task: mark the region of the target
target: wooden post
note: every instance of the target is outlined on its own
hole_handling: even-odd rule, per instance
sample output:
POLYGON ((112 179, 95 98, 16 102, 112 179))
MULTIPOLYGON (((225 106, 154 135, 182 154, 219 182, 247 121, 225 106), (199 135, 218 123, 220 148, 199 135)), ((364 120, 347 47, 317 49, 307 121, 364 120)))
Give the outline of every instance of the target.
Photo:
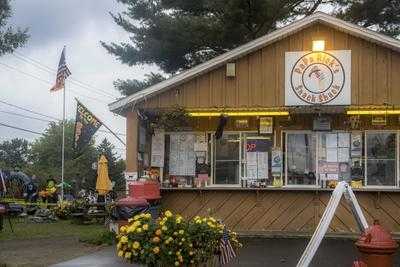
POLYGON ((137 111, 132 111, 127 113, 126 120, 126 172, 136 174, 136 178, 138 173, 138 137, 139 139, 138 132, 138 127, 139 123, 137 111))

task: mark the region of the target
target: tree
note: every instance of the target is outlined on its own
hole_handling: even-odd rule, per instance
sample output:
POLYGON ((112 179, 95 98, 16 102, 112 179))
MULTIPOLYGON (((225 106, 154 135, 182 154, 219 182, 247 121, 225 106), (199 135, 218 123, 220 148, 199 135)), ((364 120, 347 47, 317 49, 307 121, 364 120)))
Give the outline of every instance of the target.
POLYGON ((28 38, 27 29, 14 28, 10 26, 7 26, 7 20, 11 17, 12 13, 10 2, 10 0, 0 0, 0 56, 8 53, 12 53, 16 49, 26 43, 28 38))
POLYGON ((15 138, 9 141, 3 141, 0 145, 0 167, 7 169, 13 169, 17 167, 21 169, 25 169, 28 164, 29 150, 29 144, 27 140, 20 138, 15 138))
POLYGON ((162 81, 166 78, 160 74, 157 74, 152 72, 149 74, 145 75, 146 79, 142 81, 135 79, 130 79, 124 80, 118 79, 118 80, 114 82, 114 86, 124 95, 129 95, 137 92, 152 85, 162 81))
POLYGON ((105 137, 102 142, 98 145, 96 151, 97 149, 98 159, 101 155, 105 155, 108 161, 108 167, 110 180, 115 182, 115 186, 114 190, 125 190, 125 181, 123 171, 124 173, 125 167, 125 162, 117 156, 117 154, 113 151, 115 150, 115 146, 110 143, 105 137))
POLYGON ((368 27, 383 33, 397 38, 400 34, 400 0, 339 0, 337 3, 339 7, 338 16, 344 19, 352 22, 364 27, 368 27))
MULTIPOLYGON (((51 177, 59 181, 61 176, 62 129, 62 123, 55 123, 53 121, 45 131, 44 135, 34 142, 31 147, 31 157, 32 166, 29 172, 43 179, 51 177)), ((67 121, 65 127, 65 181, 70 182, 75 179, 79 178, 77 182, 80 188, 82 185, 82 181, 84 178, 87 183, 86 187, 94 189, 96 178, 96 171, 92 169, 92 164, 97 161, 97 157, 96 150, 92 142, 77 155, 73 148, 74 126, 74 121, 67 121)))
MULTIPOLYGON (((102 43, 108 52, 116 56, 122 63, 130 65, 147 64, 155 64, 163 71, 169 75, 192 67, 231 49, 265 34, 277 28, 278 23, 290 20, 299 15, 306 15, 311 13, 320 5, 330 0, 310 0, 306 1, 294 0, 200 0, 196 1, 176 0, 116 0, 127 6, 125 13, 111 14, 117 24, 129 33, 132 43, 102 43)), ((144 83, 116 81, 116 87, 124 94, 131 91, 125 88, 132 86, 132 91, 139 89, 152 84, 145 81, 144 83)))
MULTIPOLYGON (((381 32, 394 36, 400 35, 400 0, 217 0, 198 0, 194 1, 180 0, 116 0, 126 6, 126 10, 118 14, 111 14, 115 22, 125 30, 129 35, 131 42, 113 43, 108 43, 101 42, 108 52, 115 56, 124 64, 132 65, 149 64, 155 64, 164 72, 169 75, 185 70, 272 31, 281 25, 303 16, 309 15, 323 5, 330 5, 332 14, 365 27, 374 28, 381 32)), ((143 81, 133 80, 117 80, 114 85, 126 96, 160 81, 147 79, 143 81)))

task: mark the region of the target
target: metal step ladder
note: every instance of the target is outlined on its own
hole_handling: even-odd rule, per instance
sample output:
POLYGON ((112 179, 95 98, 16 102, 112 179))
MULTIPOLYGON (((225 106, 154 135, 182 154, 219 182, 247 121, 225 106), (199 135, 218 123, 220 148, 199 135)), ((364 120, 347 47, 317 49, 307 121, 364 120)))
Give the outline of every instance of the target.
POLYGON ((312 237, 302 255, 296 267, 307 267, 311 262, 322 240, 326 233, 341 199, 344 193, 346 199, 350 205, 353 214, 357 222, 357 224, 361 232, 368 228, 368 224, 355 196, 350 186, 345 182, 343 181, 338 183, 332 194, 327 206, 317 227, 312 237))

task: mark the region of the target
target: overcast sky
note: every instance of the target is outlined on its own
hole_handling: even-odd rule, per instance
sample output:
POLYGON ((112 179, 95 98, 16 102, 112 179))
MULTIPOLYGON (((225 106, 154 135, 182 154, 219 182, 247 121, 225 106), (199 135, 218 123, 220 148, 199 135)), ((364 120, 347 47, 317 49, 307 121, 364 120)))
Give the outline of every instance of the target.
MULTIPOLYGON (((111 97, 104 94, 101 90, 105 91, 114 96, 121 96, 113 87, 113 81, 119 78, 134 78, 141 79, 143 75, 151 70, 155 71, 155 67, 145 66, 129 67, 120 63, 101 46, 99 41, 127 41, 128 35, 114 23, 108 12, 119 12, 125 7, 112 0, 70 0, 66 1, 54 0, 12 0, 13 13, 10 24, 29 28, 30 37, 28 43, 22 48, 17 50, 18 54, 0 57, 0 101, 1 100, 58 118, 62 118, 62 92, 50 93, 48 89, 52 86, 44 81, 54 83, 55 75, 26 62, 27 58, 35 60, 53 69, 57 67, 62 46, 67 45, 67 63, 73 75, 69 77, 92 86, 88 90, 71 83, 71 79, 67 80, 66 96, 67 100, 67 118, 74 118, 76 106, 73 97, 78 97, 88 108, 113 129, 120 133, 125 133, 125 119, 109 112, 107 104, 113 101, 111 97), (20 72, 29 74, 41 79, 36 79, 20 72), (24 56, 25 61, 16 56, 24 56)), ((46 122, 23 118, 3 113, 2 111, 21 113, 32 116, 40 117, 0 103, 0 123, 4 123, 38 132, 42 132, 47 126, 46 122)), ((17 137, 33 140, 39 136, 0 126, 0 141, 17 137)), ((96 135, 97 144, 105 136, 120 149, 124 147, 112 135, 100 133, 96 135)), ((118 151, 123 154, 122 150, 118 151)))

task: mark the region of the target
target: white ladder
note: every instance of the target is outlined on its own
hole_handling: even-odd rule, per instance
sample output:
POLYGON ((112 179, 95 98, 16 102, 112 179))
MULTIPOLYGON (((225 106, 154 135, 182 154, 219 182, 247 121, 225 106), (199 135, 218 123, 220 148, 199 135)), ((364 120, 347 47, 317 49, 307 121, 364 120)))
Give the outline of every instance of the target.
POLYGON ((357 222, 359 228, 362 233, 367 227, 368 229, 368 224, 361 209, 355 196, 350 186, 345 182, 343 181, 338 183, 338 184, 334 190, 326 208, 318 225, 312 237, 302 255, 296 267, 307 267, 311 262, 323 238, 326 233, 342 197, 345 193, 345 197, 351 207, 352 212, 357 222))

